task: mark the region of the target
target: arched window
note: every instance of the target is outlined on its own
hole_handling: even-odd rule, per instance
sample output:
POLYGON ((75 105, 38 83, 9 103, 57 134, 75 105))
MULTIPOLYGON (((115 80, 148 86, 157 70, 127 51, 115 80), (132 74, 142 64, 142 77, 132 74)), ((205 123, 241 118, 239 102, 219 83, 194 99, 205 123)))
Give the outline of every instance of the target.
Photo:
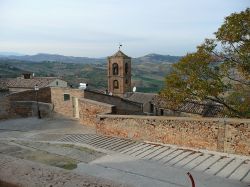
POLYGON ((128 74, 129 66, 128 68, 128 63, 125 63, 125 74, 128 74))
POLYGON ((114 89, 118 89, 119 87, 119 82, 116 80, 114 80, 113 83, 113 87, 114 89))
POLYGON ((118 75, 119 71, 117 62, 116 64, 115 62, 112 66, 113 71, 113 75, 118 75))

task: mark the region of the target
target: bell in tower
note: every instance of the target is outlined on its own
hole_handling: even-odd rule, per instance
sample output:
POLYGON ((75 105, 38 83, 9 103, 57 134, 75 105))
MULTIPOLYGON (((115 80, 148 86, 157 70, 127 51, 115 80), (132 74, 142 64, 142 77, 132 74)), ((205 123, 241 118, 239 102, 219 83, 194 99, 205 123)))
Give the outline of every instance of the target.
POLYGON ((118 53, 117 51, 113 56, 108 57, 108 89, 109 93, 111 93, 116 96, 123 97, 126 92, 131 92, 131 57, 129 57, 122 52, 119 47, 118 53))

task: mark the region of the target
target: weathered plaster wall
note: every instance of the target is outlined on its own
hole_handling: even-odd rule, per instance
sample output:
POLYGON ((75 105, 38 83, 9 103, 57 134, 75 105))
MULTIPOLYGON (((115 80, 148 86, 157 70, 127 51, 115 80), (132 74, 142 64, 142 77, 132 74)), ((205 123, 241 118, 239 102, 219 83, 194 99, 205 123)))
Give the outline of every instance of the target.
POLYGON ((59 114, 69 117, 73 117, 73 97, 78 98, 83 98, 84 96, 84 91, 78 89, 66 88, 51 88, 51 99, 52 103, 54 106, 54 111, 59 114), (64 94, 69 94, 70 96, 69 100, 64 100, 64 94))
POLYGON ((98 115, 100 120, 97 125, 97 131, 102 134, 136 139, 139 140, 144 140, 169 144, 174 144, 188 147, 199 148, 223 152, 247 155, 250 155, 250 120, 238 119, 207 118, 195 118, 179 117, 139 116, 105 115, 98 115))
POLYGON ((5 97, 1 97, 0 100, 0 119, 5 119, 9 118, 10 107, 10 103, 9 98, 5 97))
POLYGON ((15 93, 13 93, 7 96, 10 100, 11 101, 36 101, 37 98, 39 102, 50 103, 51 103, 51 91, 49 87, 44 87, 46 88, 42 88, 37 91, 37 94, 35 90, 29 90, 21 92, 15 93))
POLYGON ((25 117, 38 116, 38 106, 39 108, 40 114, 42 118, 51 116, 53 112, 53 107, 51 103, 42 103, 40 102, 38 103, 34 101, 12 101, 10 104, 10 113, 9 113, 11 117, 25 117))
POLYGON ((79 99, 79 104, 80 122, 85 125, 93 126, 95 127, 97 123, 97 114, 106 113, 115 113, 115 106, 99 102, 87 99, 79 99))
POLYGON ((0 119, 3 119, 17 117, 24 117, 33 116, 37 113, 37 109, 36 100, 38 100, 41 106, 41 115, 44 116, 48 116, 53 108, 51 104, 51 95, 50 88, 41 88, 37 93, 33 90, 29 90, 21 92, 9 94, 0 98, 0 119))

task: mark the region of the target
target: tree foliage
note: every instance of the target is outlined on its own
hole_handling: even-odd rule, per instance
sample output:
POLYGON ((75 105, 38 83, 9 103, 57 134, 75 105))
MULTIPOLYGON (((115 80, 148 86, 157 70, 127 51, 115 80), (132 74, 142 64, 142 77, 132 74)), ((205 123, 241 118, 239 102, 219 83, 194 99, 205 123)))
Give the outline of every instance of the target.
POLYGON ((187 100, 205 101, 211 101, 219 103, 224 106, 225 115, 236 117, 250 117, 250 10, 249 8, 239 13, 234 13, 227 17, 226 17, 224 22, 215 34, 215 39, 205 39, 204 43, 197 47, 197 51, 186 55, 177 63, 173 65, 173 69, 171 73, 166 76, 165 83, 166 83, 165 88, 161 91, 160 95, 169 101, 173 107, 187 100))

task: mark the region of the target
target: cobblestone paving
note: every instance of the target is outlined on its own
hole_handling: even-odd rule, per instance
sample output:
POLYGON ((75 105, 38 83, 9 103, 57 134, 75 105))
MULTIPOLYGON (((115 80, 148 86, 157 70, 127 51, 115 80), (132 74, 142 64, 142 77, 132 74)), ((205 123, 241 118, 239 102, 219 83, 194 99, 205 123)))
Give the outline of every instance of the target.
POLYGON ((175 146, 153 144, 153 143, 142 142, 138 142, 133 140, 113 137, 109 137, 93 134, 69 134, 64 137, 59 139, 58 141, 62 142, 81 143, 88 144, 92 146, 113 151, 132 156, 140 159, 151 160, 159 163, 162 165, 169 166, 202 172, 212 175, 230 179, 240 181, 244 183, 250 183, 250 160, 246 157, 236 155, 232 155, 213 152, 205 151, 198 151, 175 147, 175 146))

